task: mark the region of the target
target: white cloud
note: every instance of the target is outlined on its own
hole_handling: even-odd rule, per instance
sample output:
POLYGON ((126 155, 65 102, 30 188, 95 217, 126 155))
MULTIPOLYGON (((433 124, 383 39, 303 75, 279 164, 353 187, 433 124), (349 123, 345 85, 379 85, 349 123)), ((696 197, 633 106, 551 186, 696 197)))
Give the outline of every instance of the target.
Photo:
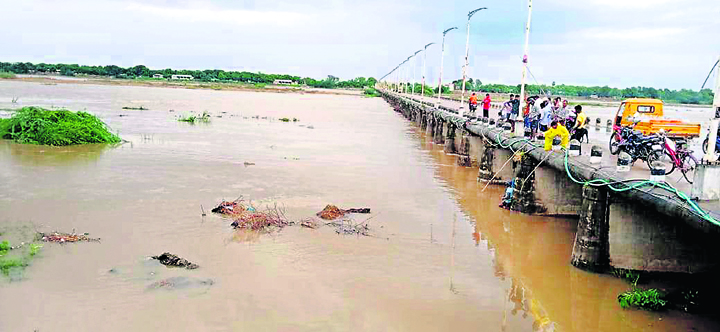
POLYGON ((267 24, 275 26, 286 26, 300 23, 309 19, 309 15, 299 13, 276 11, 232 10, 226 9, 216 9, 204 7, 194 7, 180 8, 161 7, 132 3, 126 7, 127 10, 139 12, 157 17, 161 17, 178 22, 204 22, 217 23, 219 22, 240 25, 248 25, 267 24))
POLYGON ((630 41, 650 41, 661 40, 666 41, 668 37, 673 37, 683 34, 689 30, 686 28, 673 27, 661 28, 646 28, 642 27, 628 28, 619 28, 605 27, 603 28, 595 28, 587 29, 576 32, 572 32, 571 37, 579 36, 580 38, 619 41, 625 42, 630 41))

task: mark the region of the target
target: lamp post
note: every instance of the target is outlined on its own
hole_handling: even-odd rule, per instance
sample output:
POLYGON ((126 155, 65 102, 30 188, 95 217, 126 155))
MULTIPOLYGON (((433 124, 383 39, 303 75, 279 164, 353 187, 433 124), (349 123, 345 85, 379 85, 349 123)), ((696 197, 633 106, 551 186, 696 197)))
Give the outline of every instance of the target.
MULTIPOLYGON (((707 151, 703 159, 708 162, 716 162, 720 156, 715 152, 715 148, 718 136, 717 133, 718 129, 720 126, 720 69, 717 70, 716 77, 716 81, 714 91, 714 98, 713 105, 714 117, 710 123, 708 138, 708 146, 707 151)), ((720 63, 720 58, 716 64, 717 67, 720 63)))
POLYGON ((529 45, 529 37, 531 24, 532 12, 532 0, 528 0, 528 19, 525 30, 525 40, 523 60, 523 65, 521 83, 520 99, 518 115, 515 125, 515 136, 523 136, 524 132, 524 116, 523 111, 525 107, 526 100, 525 95, 525 85, 527 74, 528 53, 529 45))
POLYGON ((437 103, 436 107, 439 107, 441 101, 442 85, 443 60, 444 54, 444 45, 445 37, 448 32, 452 30, 457 29, 457 27, 447 28, 444 32, 443 30, 443 35, 441 47, 441 59, 440 74, 439 78, 438 95, 437 103))
POLYGON ((421 97, 424 97, 425 76, 426 63, 427 49, 430 46, 436 43, 432 42, 424 46, 423 61, 422 75, 421 92, 421 97))
POLYGON ((461 103, 459 110, 459 116, 462 117, 464 112, 464 100, 466 80, 467 68, 469 64, 468 58, 469 56, 469 47, 470 25, 470 20, 472 16, 476 13, 481 10, 487 9, 486 7, 482 7, 469 12, 468 14, 467 27, 466 53, 465 54, 465 63, 463 67, 463 73, 462 90, 460 103, 461 103))
POLYGON ((414 88, 416 80, 416 74, 415 70, 417 66, 416 67, 417 61, 415 57, 415 56, 423 50, 417 50, 413 55, 413 67, 412 65, 413 78, 411 88, 411 96, 415 95, 414 94, 414 88))
POLYGON ((421 50, 419 50, 413 54, 413 79, 412 86, 410 89, 410 94, 411 96, 415 94, 415 85, 416 79, 417 77, 415 75, 415 68, 417 68, 417 59, 415 56, 419 53, 423 51, 421 50))

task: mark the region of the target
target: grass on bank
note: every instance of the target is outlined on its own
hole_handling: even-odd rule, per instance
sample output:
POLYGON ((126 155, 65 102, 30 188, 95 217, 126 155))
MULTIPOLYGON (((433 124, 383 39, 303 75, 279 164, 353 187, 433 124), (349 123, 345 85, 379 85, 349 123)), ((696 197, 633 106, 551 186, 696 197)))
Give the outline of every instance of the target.
POLYGON ((8 72, 0 71, 0 79, 9 79, 16 78, 16 75, 13 73, 8 72))
POLYGON ((38 107, 24 107, 14 112, 11 118, 5 119, 0 119, 0 138, 13 140, 19 143, 58 146, 62 146, 93 143, 117 143, 122 140, 116 135, 110 132, 106 124, 94 115, 84 112, 73 112, 66 110, 49 110, 38 107))

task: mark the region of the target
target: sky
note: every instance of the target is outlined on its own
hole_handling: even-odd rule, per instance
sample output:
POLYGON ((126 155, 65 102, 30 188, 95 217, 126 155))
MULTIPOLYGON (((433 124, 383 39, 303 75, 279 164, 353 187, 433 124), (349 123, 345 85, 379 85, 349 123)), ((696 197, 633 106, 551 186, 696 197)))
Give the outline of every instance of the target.
MULTIPOLYGON (((443 81, 461 78, 467 34, 467 12, 479 7, 488 7, 471 18, 468 76, 486 83, 519 84, 528 6, 527 0, 442 1, 374 0, 287 1, 171 0, 88 0, 66 1, 36 0, 0 0, 4 15, 0 23, 0 61, 132 66, 142 64, 154 69, 221 69, 283 74, 321 78, 331 75, 346 79, 362 76, 380 78, 428 43, 437 42, 407 64, 407 76, 419 82, 422 75, 423 59, 426 54, 426 81, 437 85, 440 68, 440 45, 443 29, 455 26, 459 28, 448 33, 445 43, 443 81)), ((676 89, 699 89, 710 69, 720 55, 720 0, 534 0, 529 51, 530 83, 591 85, 616 87, 643 86, 676 89)))

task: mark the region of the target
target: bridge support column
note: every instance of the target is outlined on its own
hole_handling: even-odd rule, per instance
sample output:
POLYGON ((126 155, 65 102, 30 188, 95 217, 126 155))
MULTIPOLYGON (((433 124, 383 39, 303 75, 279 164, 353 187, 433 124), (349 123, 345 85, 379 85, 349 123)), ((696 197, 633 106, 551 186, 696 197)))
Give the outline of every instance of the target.
POLYGON ((435 130, 436 126, 434 117, 430 116, 427 117, 426 131, 426 135, 431 138, 434 137, 435 133, 435 130))
POLYGON ((564 216, 579 216, 583 202, 582 195, 582 186, 575 183, 563 172, 550 167, 540 165, 535 172, 535 187, 536 197, 542 206, 543 214, 547 215, 564 216))
POLYGON ((437 119, 436 124, 434 139, 434 143, 439 145, 440 144, 444 144, 444 130, 445 124, 443 120, 437 119))
POLYGON ((455 154, 457 151, 455 143, 456 137, 456 129, 454 125, 450 123, 447 123, 447 128, 445 141, 444 152, 448 154, 455 154))
POLYGON ((457 162, 459 166, 466 167, 472 167, 473 161, 471 155, 471 145, 470 136, 467 131, 463 130, 461 135, 459 139, 458 156, 457 162))
POLYGON ((572 253, 571 264, 580 269, 598 272, 605 270, 607 268, 609 259, 608 242, 608 196, 607 189, 603 187, 584 186, 582 193, 582 207, 578 223, 575 241, 572 253))
POLYGON ((507 161, 514 155, 508 150, 507 150, 493 146, 486 146, 480 160, 480 168, 478 176, 478 181, 492 181, 494 183, 505 183, 511 180, 514 176, 514 161, 507 161))

